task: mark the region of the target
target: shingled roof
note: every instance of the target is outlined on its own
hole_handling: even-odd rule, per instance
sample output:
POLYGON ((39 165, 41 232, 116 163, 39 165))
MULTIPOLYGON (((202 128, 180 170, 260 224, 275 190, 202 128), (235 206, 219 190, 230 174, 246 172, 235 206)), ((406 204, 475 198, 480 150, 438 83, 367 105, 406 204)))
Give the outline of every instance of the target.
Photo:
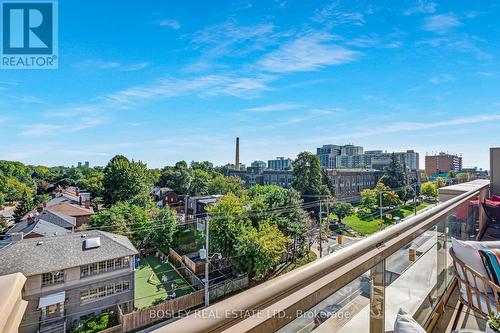
POLYGON ((106 260, 118 258, 137 254, 138 252, 127 237, 102 231, 93 230, 93 231, 80 232, 62 236, 41 237, 14 242, 4 248, 0 249, 0 275, 10 274, 16 272, 21 272, 26 276, 30 276, 69 268, 106 260), (84 242, 86 239, 100 237, 100 246, 92 249, 85 249, 84 242))

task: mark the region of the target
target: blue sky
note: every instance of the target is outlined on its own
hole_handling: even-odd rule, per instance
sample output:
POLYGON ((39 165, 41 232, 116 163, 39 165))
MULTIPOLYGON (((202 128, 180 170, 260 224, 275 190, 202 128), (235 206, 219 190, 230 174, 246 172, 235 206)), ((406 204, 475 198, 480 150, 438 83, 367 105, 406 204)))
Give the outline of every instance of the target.
POLYGON ((443 151, 463 154, 465 166, 489 167, 488 147, 498 145, 500 137, 500 40, 499 5, 493 1, 284 1, 122 1, 62 0, 59 4, 59 70, 0 70, 0 158, 47 165, 71 165, 81 161, 102 165, 117 153, 160 167, 181 160, 209 160, 221 165, 233 161, 235 136, 241 137, 241 158, 244 163, 281 156, 294 157, 302 150, 314 151, 319 145, 353 143, 372 149, 395 151, 414 149, 420 152, 422 161, 426 152, 443 151))

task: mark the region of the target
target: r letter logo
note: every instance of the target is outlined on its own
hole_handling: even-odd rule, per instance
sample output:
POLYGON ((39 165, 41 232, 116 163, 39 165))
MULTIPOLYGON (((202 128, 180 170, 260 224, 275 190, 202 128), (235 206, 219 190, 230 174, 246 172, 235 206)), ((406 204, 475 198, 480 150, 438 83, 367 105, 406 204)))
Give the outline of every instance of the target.
POLYGON ((55 69, 58 67, 57 22, 57 3, 50 1, 35 1, 27 2, 6 0, 1 3, 1 17, 2 41, 1 60, 0 67, 7 69, 55 69))

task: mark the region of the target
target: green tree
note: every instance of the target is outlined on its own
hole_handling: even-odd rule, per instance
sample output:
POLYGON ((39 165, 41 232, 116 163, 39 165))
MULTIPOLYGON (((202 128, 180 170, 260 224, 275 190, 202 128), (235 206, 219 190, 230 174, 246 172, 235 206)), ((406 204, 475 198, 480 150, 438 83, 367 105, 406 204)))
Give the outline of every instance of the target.
POLYGON ((177 230, 177 222, 175 213, 168 207, 164 207, 166 208, 160 210, 158 214, 154 218, 154 229, 150 232, 152 243, 166 252, 172 244, 173 240, 173 236, 177 230))
POLYGON ((411 187, 407 187, 407 182, 406 178, 405 173, 401 164, 394 152, 391 156, 391 160, 388 166, 384 170, 384 175, 379 181, 391 189, 395 190, 400 199, 405 201, 408 200, 414 196, 414 191, 411 187))
POLYGON ((113 157, 104 169, 103 188, 103 197, 105 205, 109 207, 114 204, 121 201, 128 201, 137 196, 149 194, 152 186, 151 177, 146 165, 141 162, 129 161, 125 156, 118 155, 113 157))
POLYGON ((92 175, 91 175, 87 178, 85 178, 80 181, 79 186, 83 189, 84 189, 90 193, 92 198, 101 197, 103 196, 104 192, 104 188, 103 184, 104 180, 104 173, 101 173, 103 172, 92 175))
POLYGON ((178 161, 174 167, 168 166, 164 167, 161 171, 160 180, 160 185, 168 187, 172 189, 176 193, 181 195, 188 194, 191 186, 192 176, 191 171, 188 167, 186 161, 178 161))
POLYGON ((152 231, 153 221, 151 212, 140 206, 131 204, 127 202, 120 202, 113 205, 109 209, 102 210, 92 216, 91 219, 90 227, 126 236, 129 238, 136 247, 143 245, 147 240, 152 231))
POLYGON ((438 177, 435 179, 435 183, 438 189, 439 188, 444 187, 446 185, 444 180, 440 177, 438 177))
POLYGON ((190 164, 191 169, 194 170, 199 170, 204 171, 210 174, 216 173, 214 166, 211 162, 207 161, 197 162, 199 161, 192 161, 190 164))
POLYGON ((426 182, 420 185, 420 194, 427 197, 432 198, 437 198, 439 193, 437 186, 434 183, 430 182, 426 182))
POLYGON ((379 201, 378 192, 374 189, 366 189, 361 192, 361 205, 366 208, 370 209, 375 206, 379 206, 379 201))
POLYGON ((241 195, 244 191, 244 183, 242 179, 235 176, 230 176, 228 177, 220 175, 210 180, 207 190, 209 194, 220 194, 224 195, 230 193, 236 194, 237 195, 241 195))
POLYGON ((27 191, 24 191, 22 196, 13 213, 13 216, 16 222, 17 222, 21 221, 22 217, 30 211, 35 207, 32 197, 27 191))
POLYGON ((336 215, 340 222, 342 222, 343 218, 347 217, 353 213, 353 209, 351 204, 350 203, 342 202, 334 202, 333 204, 332 202, 330 209, 332 213, 336 215))
POLYGON ((257 228, 252 227, 244 228, 238 237, 236 247, 236 254, 235 265, 237 270, 241 273, 245 272, 251 276, 261 278, 267 273, 271 271, 280 263, 282 255, 287 252, 287 246, 290 241, 290 239, 281 233, 281 231, 274 225, 264 220, 259 225, 257 228))
POLYGON ((469 179, 469 177, 467 173, 463 172, 462 173, 458 173, 456 176, 457 180, 458 178, 459 183, 467 182, 469 179))
POLYGON ((32 186, 25 183, 18 179, 13 176, 4 176, 0 175, 0 192, 4 193, 6 202, 13 202, 21 200, 25 192, 32 196, 33 196, 35 191, 32 186))
MULTIPOLYGON (((326 191, 322 187, 322 176, 319 158, 314 154, 307 152, 301 152, 294 161, 292 165, 294 177, 293 184, 293 188, 300 192, 304 196, 319 195, 326 191)), ((310 198, 305 201, 312 201, 310 198)))
POLYGON ((448 173, 448 178, 454 179, 455 177, 456 179, 456 172, 454 170, 450 170, 448 173))
POLYGON ((0 209, 2 209, 4 207, 5 203, 5 195, 2 193, 0 193, 0 209))
POLYGON ((226 195, 214 205, 208 208, 208 212, 210 217, 210 221, 209 226, 210 230, 210 250, 222 253, 226 257, 230 257, 234 256, 236 246, 238 241, 238 237, 242 234, 245 229, 251 226, 251 222, 247 216, 246 209, 248 202, 246 198, 239 197, 232 193, 226 195))
POLYGON ((384 185, 382 182, 378 182, 374 189, 366 189, 361 192, 362 197, 361 202, 362 205, 367 208, 375 208, 374 205, 378 209, 380 205, 380 194, 382 193, 382 207, 393 206, 397 206, 403 203, 402 202, 396 192, 391 190, 388 186, 384 185))
POLYGON ((210 181, 211 181, 212 177, 210 173, 201 169, 193 169, 192 172, 192 179, 189 192, 191 195, 204 194, 208 193, 208 189, 210 181))
POLYGON ((299 237, 303 236, 306 231, 307 213, 302 207, 303 202, 298 192, 293 189, 288 189, 275 185, 258 185, 251 187, 248 191, 248 195, 252 202, 252 214, 251 218, 254 226, 257 226, 261 220, 266 220, 270 223, 276 225, 286 235, 295 235, 299 237))
POLYGON ((428 176, 425 171, 422 171, 420 174, 421 181, 422 183, 430 181, 429 180, 428 176))

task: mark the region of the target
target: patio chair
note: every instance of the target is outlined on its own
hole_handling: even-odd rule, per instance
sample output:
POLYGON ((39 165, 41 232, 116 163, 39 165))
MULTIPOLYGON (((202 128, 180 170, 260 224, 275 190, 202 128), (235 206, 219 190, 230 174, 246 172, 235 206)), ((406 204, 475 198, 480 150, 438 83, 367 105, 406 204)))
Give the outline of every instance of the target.
POLYGON ((485 318, 491 313, 500 311, 500 287, 488 279, 488 276, 483 276, 475 270, 467 265, 456 257, 452 249, 449 250, 450 254, 453 260, 454 272, 457 279, 460 293, 460 308, 464 305, 471 309, 481 316, 485 318))
POLYGON ((500 206, 492 205, 488 204, 487 202, 483 202, 482 205, 483 208, 489 220, 496 224, 500 224, 500 206))

